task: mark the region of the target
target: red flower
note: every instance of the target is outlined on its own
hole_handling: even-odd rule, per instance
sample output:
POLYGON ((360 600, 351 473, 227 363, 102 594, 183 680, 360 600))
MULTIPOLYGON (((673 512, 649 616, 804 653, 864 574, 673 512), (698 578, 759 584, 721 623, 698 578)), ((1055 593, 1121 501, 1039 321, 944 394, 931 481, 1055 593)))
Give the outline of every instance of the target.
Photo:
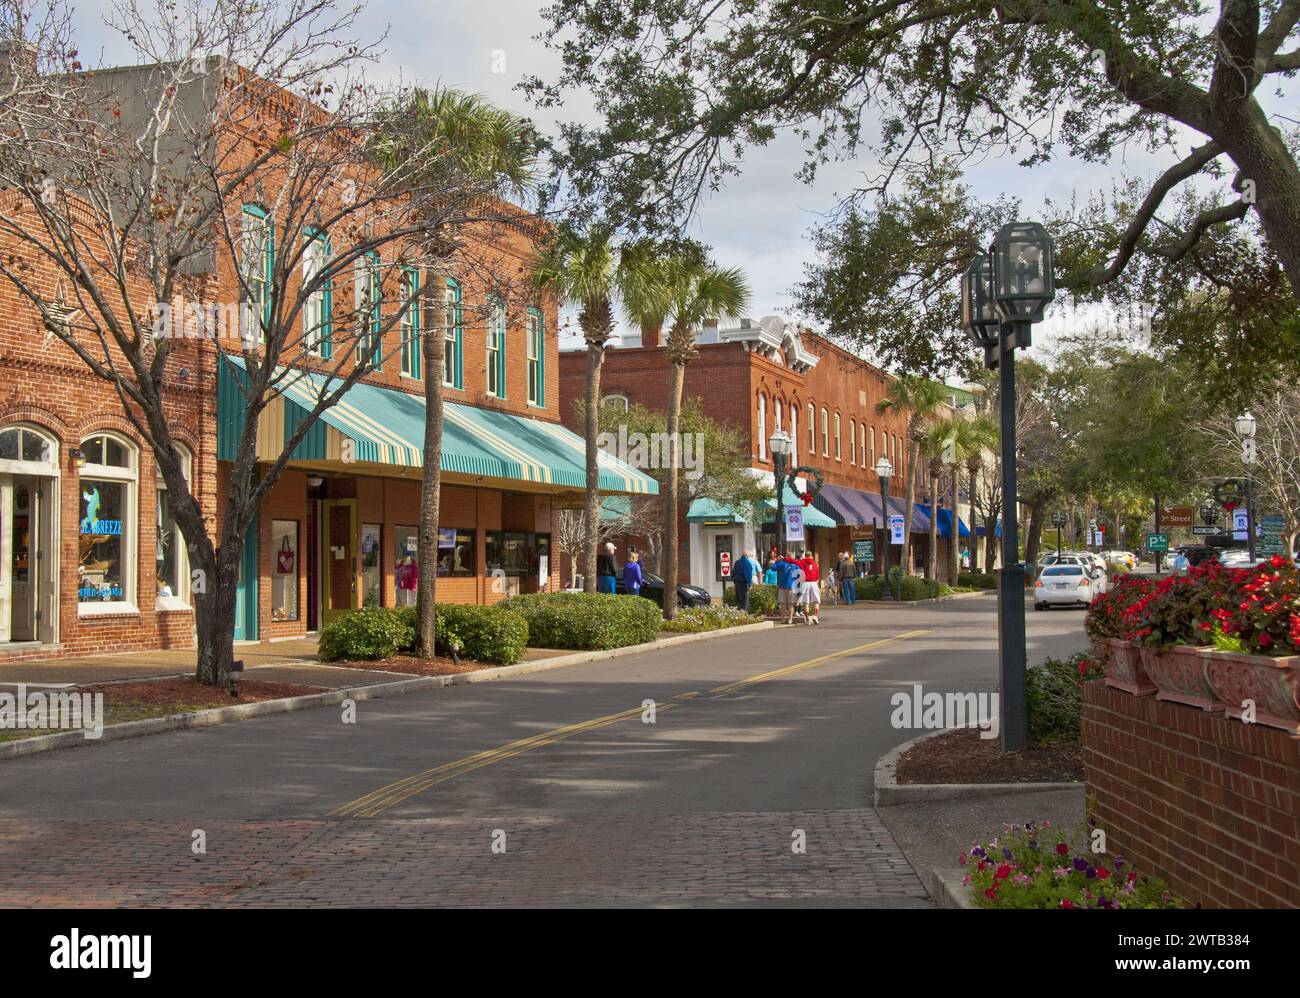
POLYGON ((1266 631, 1261 631, 1257 639, 1261 648, 1266 648, 1272 645, 1273 639, 1271 635, 1266 631))
POLYGON ((1104 867, 1098 866, 1096 869, 1096 874, 1099 879, 1108 879, 1111 874, 1110 870, 1104 867))
POLYGON ((984 896, 989 899, 992 900, 996 899, 997 895, 995 888, 989 888, 984 891, 984 896))
POLYGON ((1056 844, 1055 850, 1057 854, 1063 856, 1068 854, 1069 848, 1067 844, 1063 842, 1056 844))
POLYGON ((1270 566, 1276 569, 1282 567, 1287 562, 1281 555, 1275 554, 1270 558, 1270 566))
POLYGON ((994 879, 1004 879, 1009 876, 1012 871, 1012 867, 1008 864, 1003 863, 995 870, 994 879))
POLYGON ((1068 909, 1072 909, 1075 907, 1069 899, 1063 898, 1057 908, 1068 909))

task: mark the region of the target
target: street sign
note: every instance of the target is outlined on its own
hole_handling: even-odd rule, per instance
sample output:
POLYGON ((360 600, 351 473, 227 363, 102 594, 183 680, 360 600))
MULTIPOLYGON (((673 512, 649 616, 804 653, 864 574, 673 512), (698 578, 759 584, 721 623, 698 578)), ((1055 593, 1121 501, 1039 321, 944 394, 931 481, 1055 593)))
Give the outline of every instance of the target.
POLYGON ((1195 518, 1195 512, 1192 507, 1173 507, 1163 510, 1161 514, 1161 520, 1162 526, 1191 526, 1195 518))
POLYGON ((1246 438, 1241 441, 1242 451, 1242 460, 1244 464, 1250 464, 1255 463, 1257 450, 1256 447, 1256 442, 1254 438, 1246 438))
POLYGON ((786 525, 786 540, 792 542, 803 542, 805 538, 803 512, 804 507, 799 504, 785 507, 786 525))
POLYGON ((731 552, 723 551, 719 553, 719 568, 720 574, 723 579, 729 578, 731 574, 731 552))
POLYGON ((1051 523, 1053 527, 1060 528, 1068 525, 1068 517, 1066 513, 1061 511, 1054 511, 1051 516, 1051 523))
POLYGON ((1194 535, 1217 535, 1220 531, 1219 526, 1210 526, 1196 525, 1191 528, 1194 535))
POLYGON ((853 555, 854 561, 862 563, 871 563, 875 561, 875 543, 874 539, 862 539, 853 541, 853 555))
POLYGON ((1247 510, 1243 508, 1233 509, 1233 536, 1235 540, 1247 541, 1248 521, 1247 510))
POLYGON ((1097 527, 1097 519, 1092 517, 1089 521, 1089 531, 1095 531, 1097 527))
POLYGON ((905 526, 903 514, 890 514, 889 520, 890 524, 891 541, 891 545, 902 546, 905 541, 905 526))
POLYGON ((1265 556, 1280 555, 1285 556, 1289 554, 1284 536, 1285 519, 1282 515, 1271 514, 1260 517, 1261 539, 1260 554, 1265 556))
POLYGON ((1168 535, 1164 533, 1148 533, 1146 539, 1146 546, 1149 551, 1156 552, 1164 552, 1168 550, 1168 535))

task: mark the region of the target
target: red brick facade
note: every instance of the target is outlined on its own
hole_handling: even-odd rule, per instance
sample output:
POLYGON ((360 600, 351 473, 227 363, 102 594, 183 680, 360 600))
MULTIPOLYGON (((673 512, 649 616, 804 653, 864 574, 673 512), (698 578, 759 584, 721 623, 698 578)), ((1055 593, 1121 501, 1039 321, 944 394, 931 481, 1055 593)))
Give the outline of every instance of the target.
POLYGON ((1094 681, 1084 685, 1083 741, 1087 791, 1110 852, 1122 855, 1144 873, 1163 877, 1179 896, 1207 907, 1300 907, 1300 740, 1277 728, 1245 723, 1192 707, 1127 694, 1094 681))

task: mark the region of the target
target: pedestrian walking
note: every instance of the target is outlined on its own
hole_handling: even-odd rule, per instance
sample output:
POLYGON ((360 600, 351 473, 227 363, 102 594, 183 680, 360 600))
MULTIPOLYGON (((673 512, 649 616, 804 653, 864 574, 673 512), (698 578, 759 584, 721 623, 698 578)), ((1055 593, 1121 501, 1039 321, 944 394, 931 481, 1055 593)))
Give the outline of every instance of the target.
POLYGON ((755 579, 755 562, 750 551, 744 551, 733 567, 731 575, 736 591, 736 606, 745 613, 749 613, 749 590, 755 579))
POLYGON ((856 605, 856 589, 855 582, 857 575, 857 567, 849 552, 843 552, 835 570, 842 590, 844 603, 849 606, 856 605))
POLYGON ((604 551, 597 556, 596 568, 597 574, 597 588, 598 592, 610 594, 616 593, 617 581, 617 567, 615 559, 615 545, 611 542, 607 542, 604 547, 604 551))
POLYGON ((784 616, 786 624, 792 624, 796 605, 799 595, 802 578, 801 564, 792 557, 787 555, 778 557, 773 563, 772 568, 776 577, 778 601, 778 615, 784 616))
POLYGON ((639 595, 644 579, 642 567, 639 563, 639 555, 635 552, 630 552, 623 569, 623 579, 625 591, 628 595, 639 595))
POLYGON ((799 601, 804 608, 807 625, 820 624, 819 614, 821 601, 820 592, 820 571, 812 551, 805 550, 798 562, 803 578, 799 601))

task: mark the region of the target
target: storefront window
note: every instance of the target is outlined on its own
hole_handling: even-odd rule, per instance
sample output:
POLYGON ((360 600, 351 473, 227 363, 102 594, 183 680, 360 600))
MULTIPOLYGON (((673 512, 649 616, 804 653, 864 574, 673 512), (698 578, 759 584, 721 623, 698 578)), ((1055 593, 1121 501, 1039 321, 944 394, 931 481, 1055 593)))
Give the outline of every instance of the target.
POLYGON ((491 531, 486 534, 486 568, 489 575, 499 573, 508 576, 540 576, 542 558, 546 558, 549 566, 550 534, 518 532, 491 531))
POLYGON ((439 528, 437 573, 439 577, 448 576, 470 576, 474 574, 474 532, 449 528, 439 528))
POLYGON ((271 548, 273 560, 272 579, 272 619, 276 621, 296 621, 298 617, 298 520, 272 520, 271 548))
MULTIPOLYGON (((189 604, 188 565, 186 547, 182 534, 172 512, 173 505, 165 482, 159 473, 156 482, 156 563, 155 574, 157 590, 156 595, 160 605, 185 606, 189 604)), ((182 459, 184 477, 188 483, 190 476, 190 457, 186 450, 178 446, 182 459)))
POLYGON ((410 606, 416 603, 419 580, 418 565, 418 528, 411 526, 397 525, 394 534, 394 545, 395 559, 394 572, 396 596, 396 605, 401 606, 410 606))
POLYGON ((128 487, 127 483, 82 477, 80 484, 80 527, 79 602, 127 602, 129 561, 126 556, 127 542, 129 538, 128 487))
POLYGON ((362 524, 360 533, 363 594, 363 606, 370 607, 381 606, 381 595, 382 575, 381 570, 381 526, 374 524, 362 524))

